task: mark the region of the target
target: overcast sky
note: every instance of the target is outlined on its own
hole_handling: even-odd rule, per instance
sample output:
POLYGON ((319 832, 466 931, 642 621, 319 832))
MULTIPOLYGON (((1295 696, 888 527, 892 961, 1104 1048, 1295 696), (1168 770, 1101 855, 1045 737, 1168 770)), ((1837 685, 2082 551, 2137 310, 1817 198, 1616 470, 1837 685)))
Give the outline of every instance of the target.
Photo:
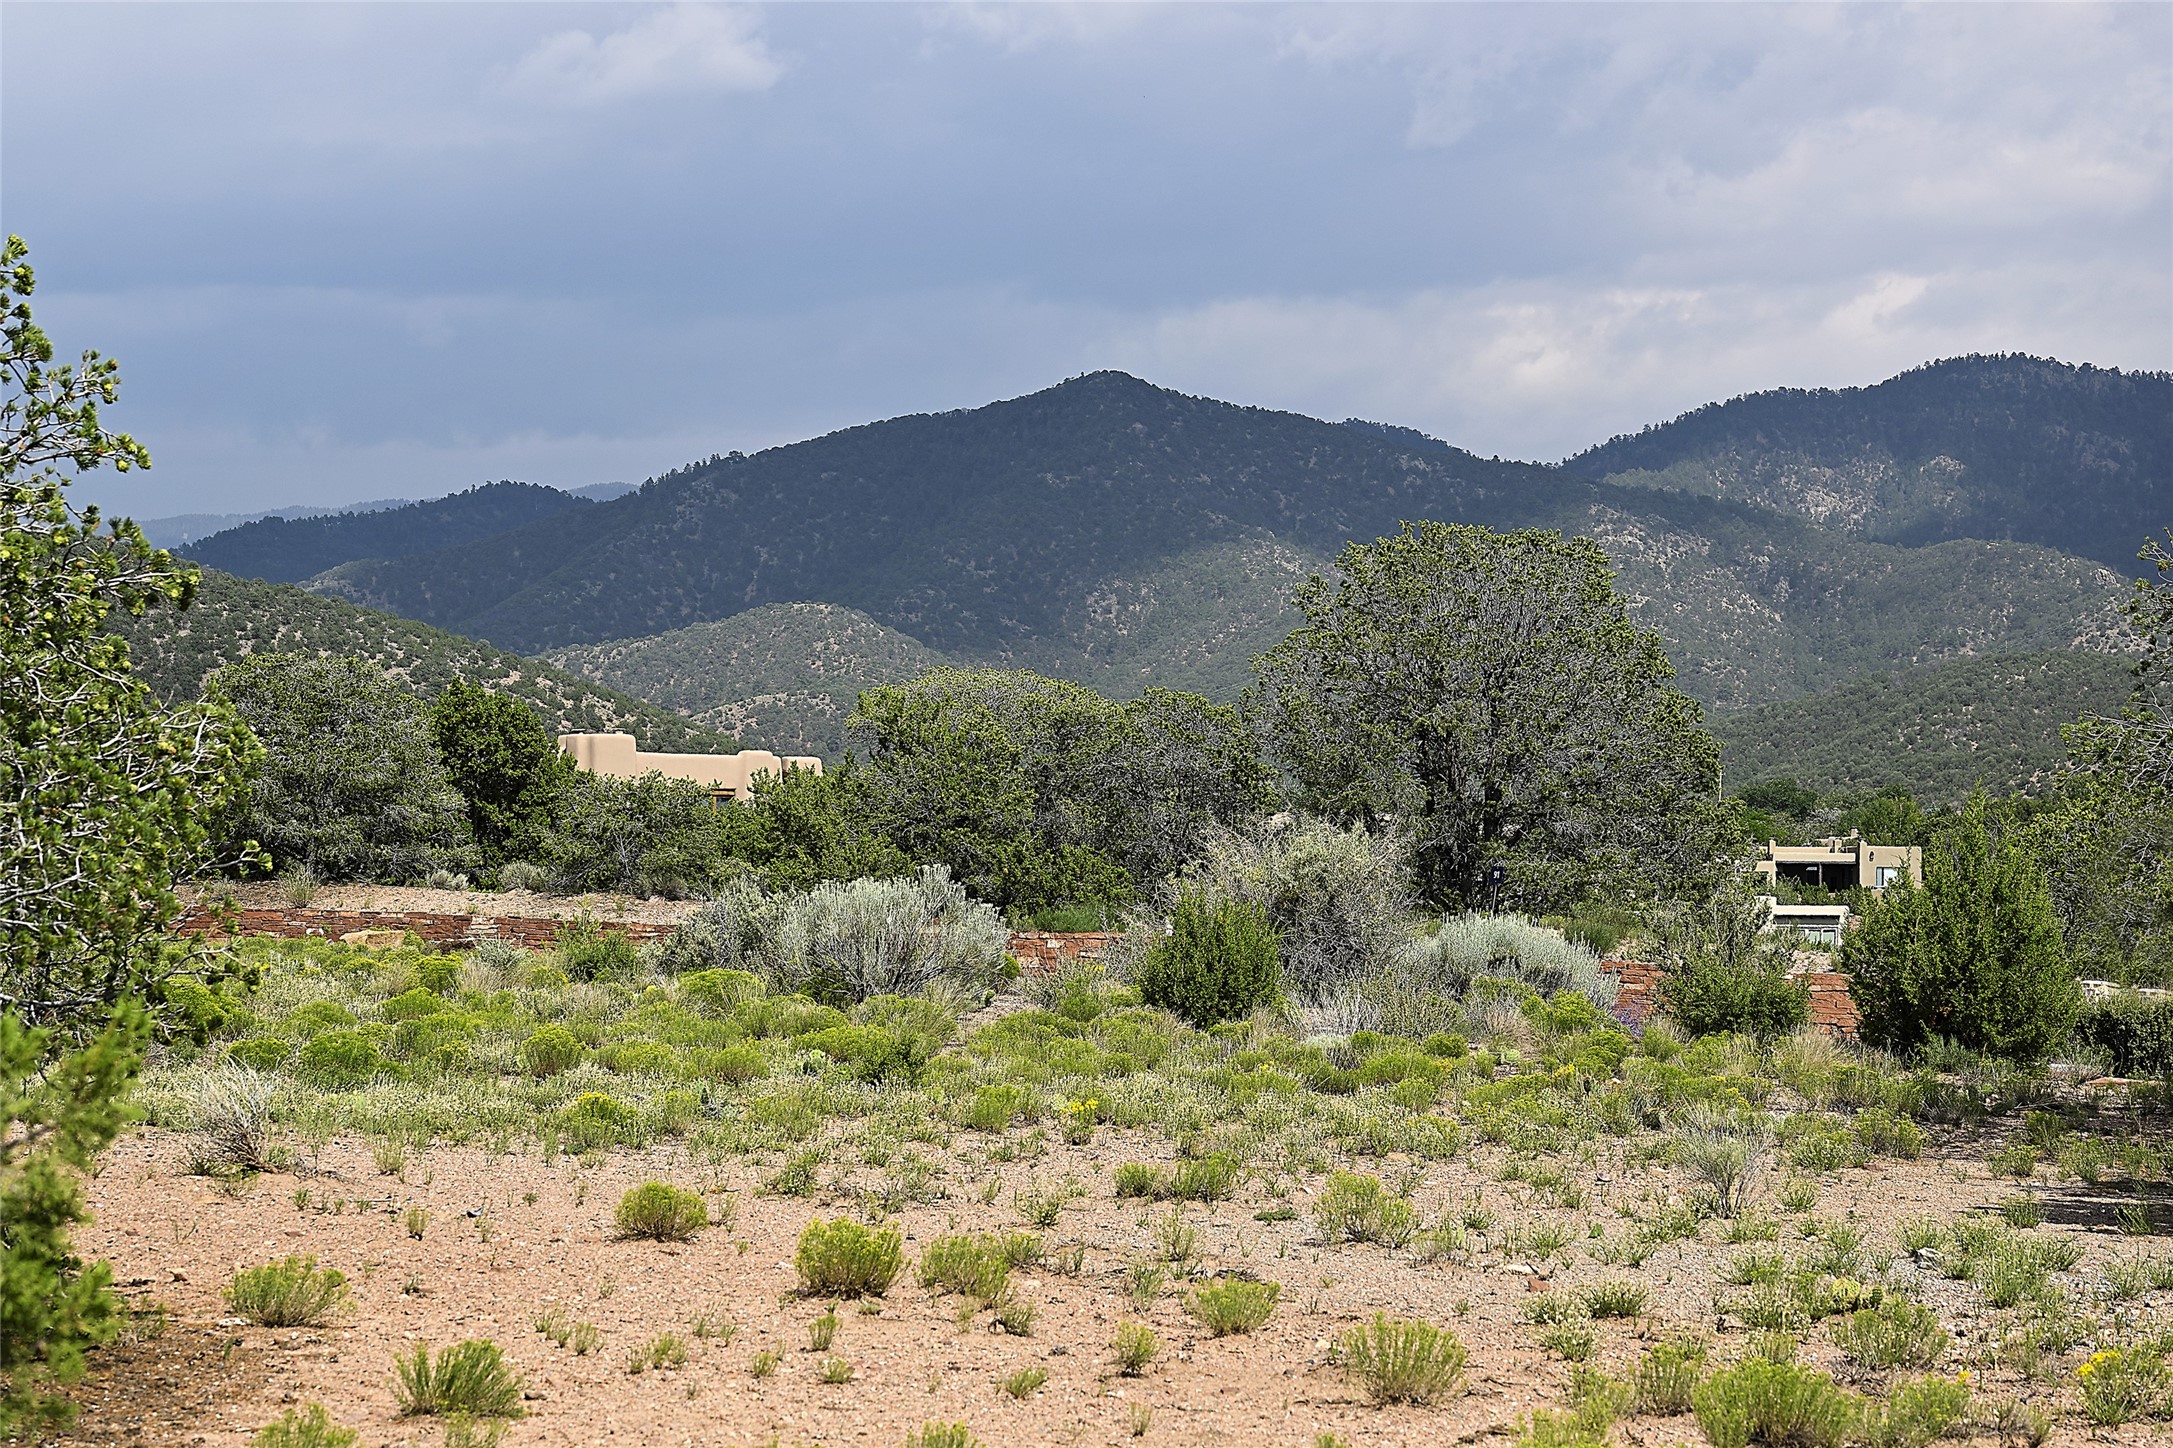
POLYGON ((501 476, 565 485, 640 478, 714 451, 758 448, 897 413, 973 406, 1106 366, 1233 401, 1412 425, 1484 454, 1547 459, 1710 400, 1764 387, 1862 384, 1944 354, 2016 350, 2136 369, 2173 367, 2173 5, 1263 7, 38 4, 9 0, 0 12, 0 223, 29 239, 42 280, 36 309, 65 351, 94 345, 124 364, 122 423, 153 450, 154 471, 95 491, 141 515, 438 494, 501 476))

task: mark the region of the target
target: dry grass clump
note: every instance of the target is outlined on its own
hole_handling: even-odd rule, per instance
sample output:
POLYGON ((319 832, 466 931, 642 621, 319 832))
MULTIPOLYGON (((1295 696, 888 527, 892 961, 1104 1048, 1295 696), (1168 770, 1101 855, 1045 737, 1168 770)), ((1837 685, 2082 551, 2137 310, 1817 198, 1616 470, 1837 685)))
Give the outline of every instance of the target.
POLYGON ((416 1342, 411 1353, 395 1359, 396 1394, 402 1416, 521 1417, 521 1376, 504 1358, 499 1346, 486 1338, 458 1342, 442 1350, 434 1359, 426 1343, 416 1342))
POLYGON ((1461 1385, 1468 1353, 1454 1333, 1423 1322, 1398 1319, 1377 1312, 1369 1324, 1352 1328, 1339 1340, 1337 1356, 1348 1373, 1363 1380, 1376 1403, 1430 1403, 1452 1395, 1461 1385))
POLYGON ((320 1269, 314 1256, 292 1255, 274 1263, 238 1272, 224 1294, 233 1312, 265 1327, 322 1326, 349 1296, 345 1275, 335 1269, 320 1269))
POLYGON ((890 1286, 903 1266, 902 1234, 895 1226, 873 1230, 842 1216, 829 1222, 816 1218, 802 1232, 794 1259, 802 1294, 841 1297, 881 1296, 890 1286))
POLYGON ((1264 1324, 1272 1314, 1280 1295, 1280 1284, 1239 1278, 1229 1278, 1194 1289, 1187 1299, 1186 1310, 1218 1337, 1252 1332, 1264 1324))
POLYGON ((673 1242, 688 1241, 710 1223, 703 1200, 695 1193, 660 1182, 651 1181, 627 1192, 616 1210, 616 1224, 621 1237, 673 1242))

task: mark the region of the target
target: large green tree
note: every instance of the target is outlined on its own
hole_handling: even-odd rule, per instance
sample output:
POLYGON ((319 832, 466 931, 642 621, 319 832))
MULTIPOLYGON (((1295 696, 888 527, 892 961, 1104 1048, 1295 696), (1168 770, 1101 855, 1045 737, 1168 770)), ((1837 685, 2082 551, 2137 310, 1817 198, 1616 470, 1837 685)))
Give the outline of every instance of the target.
POLYGON ((1337 560, 1337 578, 1312 577, 1296 594, 1305 624, 1256 662, 1258 681, 1250 700, 1274 756, 1298 783, 1301 801, 1339 820, 1406 832, 1421 893, 1437 907, 1485 905, 1489 867, 1506 866, 1505 901, 1525 907, 1564 903, 1593 888, 1644 893, 1705 892, 1733 840, 1732 816, 1717 798, 1718 752, 1695 703, 1669 684, 1673 671, 1657 635, 1632 625, 1603 550, 1590 539, 1425 522, 1370 544, 1350 544, 1337 560))
POLYGON ((450 780, 466 802, 469 825, 482 863, 493 867, 509 859, 532 859, 544 848, 557 802, 574 768, 532 704, 456 679, 431 703, 430 731, 450 780))
POLYGON ((1958 822, 1941 832, 1925 850, 1924 884, 1916 888, 1905 875, 1877 901, 1845 939, 1837 967, 1849 974, 1865 1040, 1901 1052, 1944 1038, 1996 1056, 2035 1062, 2068 1039, 2082 1003, 2041 865, 2018 831, 1999 823, 1981 791, 1966 805, 1958 822))
POLYGON ((2162 544, 2154 540, 2140 554, 2153 573, 2138 581, 2127 612, 2143 648, 2132 698, 2119 715, 2086 717, 2064 730, 2070 750, 2049 807, 2032 822, 2029 836, 2046 865, 2072 948, 2092 969, 2136 984, 2173 981, 2173 551, 2173 530, 2162 544))
POLYGON ((163 708, 130 670, 127 646, 107 632, 112 616, 187 603, 197 580, 124 520, 101 528, 98 511, 69 501, 72 474, 148 466, 146 450, 99 415, 118 393, 116 365, 89 352, 75 365, 60 364, 27 303, 36 283, 22 240, 10 236, 0 257, 0 1438, 29 1423, 66 1417, 68 1407, 48 1389, 81 1374, 84 1348, 110 1336, 120 1315, 102 1266, 84 1267, 69 1245, 68 1230, 87 1217, 77 1180, 126 1119, 121 1103, 152 1025, 142 1003, 158 1005, 175 976, 216 977, 216 960, 165 948, 161 938, 180 910, 175 883, 216 863, 209 821, 255 762, 248 730, 215 704, 163 708))
POLYGON ((1028 910, 1072 902, 1118 900, 1174 869, 1214 830, 1255 816, 1270 800, 1267 775, 1237 712, 1194 695, 1159 690, 1122 705, 1079 685, 1017 670, 939 668, 908 682, 865 691, 848 727, 863 753, 879 827, 917 863, 941 863, 980 898, 1028 910))
POLYGON ((467 863, 473 854, 465 803, 448 776, 419 700, 375 666, 357 659, 258 653, 217 670, 206 694, 237 711, 265 746, 265 760, 229 821, 232 831, 267 848, 276 867, 305 866, 322 879, 406 882, 467 863))

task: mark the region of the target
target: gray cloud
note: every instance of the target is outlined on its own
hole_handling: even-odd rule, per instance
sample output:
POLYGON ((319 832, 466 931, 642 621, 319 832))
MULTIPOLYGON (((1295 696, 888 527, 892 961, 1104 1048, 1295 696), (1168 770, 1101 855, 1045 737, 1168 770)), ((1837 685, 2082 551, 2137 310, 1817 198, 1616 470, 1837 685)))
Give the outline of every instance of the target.
POLYGON ((2117 366, 2172 366, 2173 12, 2161 7, 1330 7, 70 6, 14 3, 0 67, 0 221, 31 239, 55 336, 122 358, 125 417, 159 465, 110 496, 150 512, 440 491, 499 475, 566 483, 637 477, 714 450, 763 445, 899 411, 970 405, 1104 365, 1238 400, 1411 424, 1483 451, 1546 458, 1711 398, 1767 386, 1863 383, 1938 354, 2018 348, 2117 366))

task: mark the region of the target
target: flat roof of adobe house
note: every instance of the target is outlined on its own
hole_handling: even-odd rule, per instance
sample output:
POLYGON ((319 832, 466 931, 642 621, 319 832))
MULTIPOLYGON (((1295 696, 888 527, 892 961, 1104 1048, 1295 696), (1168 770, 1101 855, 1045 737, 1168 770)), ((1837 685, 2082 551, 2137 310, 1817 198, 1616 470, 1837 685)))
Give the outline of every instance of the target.
POLYGON ((751 749, 723 755, 642 752, 631 734, 613 732, 559 735, 559 746, 584 771, 615 778, 634 779, 653 773, 692 782, 739 800, 750 797, 755 778, 763 774, 780 777, 789 770, 806 770, 820 775, 823 762, 816 756, 781 756, 767 750, 751 749))

